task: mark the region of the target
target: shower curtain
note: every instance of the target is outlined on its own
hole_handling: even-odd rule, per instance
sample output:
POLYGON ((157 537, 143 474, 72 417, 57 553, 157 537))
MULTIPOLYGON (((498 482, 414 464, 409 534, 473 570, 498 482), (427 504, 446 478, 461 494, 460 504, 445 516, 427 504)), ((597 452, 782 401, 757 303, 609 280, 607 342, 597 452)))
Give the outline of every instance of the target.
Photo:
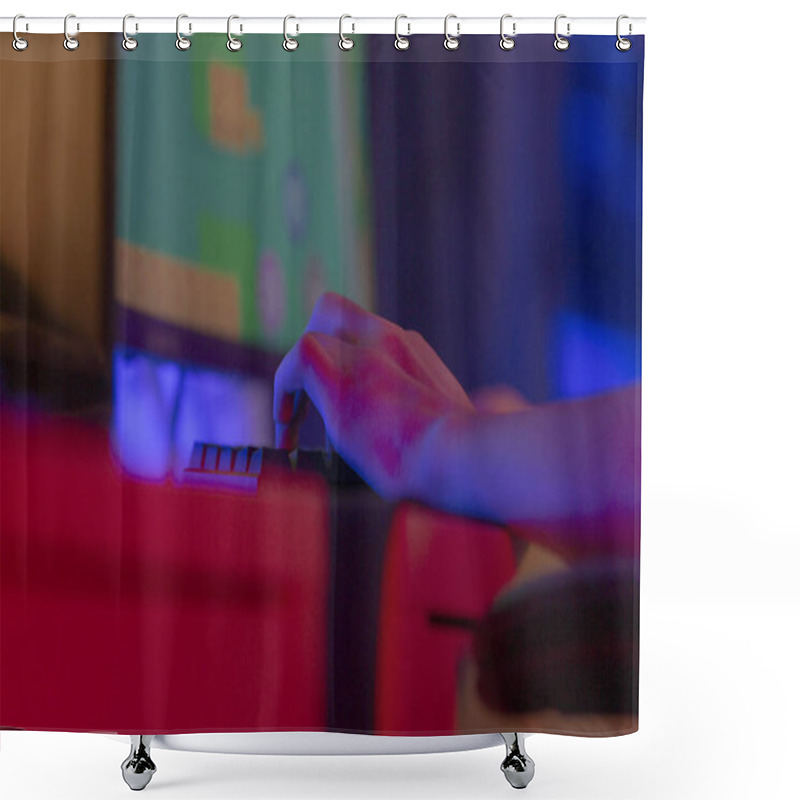
POLYGON ((501 49, 496 36, 465 36, 457 50, 442 48, 442 36, 414 35, 403 51, 392 36, 355 36, 352 50, 339 49, 336 36, 306 35, 292 52, 274 35, 245 36, 242 49, 230 51, 222 34, 195 34, 187 50, 176 49, 174 34, 148 34, 129 52, 112 35, 82 34, 78 50, 67 51, 58 36, 32 35, 25 53, 0 40, 0 227, 0 727, 37 730, 174 733, 299 730, 409 736, 512 731, 618 736, 638 728, 638 656, 641 336, 641 207, 643 36, 622 52, 613 36, 574 36, 564 51, 548 35, 519 36, 513 49, 501 49))

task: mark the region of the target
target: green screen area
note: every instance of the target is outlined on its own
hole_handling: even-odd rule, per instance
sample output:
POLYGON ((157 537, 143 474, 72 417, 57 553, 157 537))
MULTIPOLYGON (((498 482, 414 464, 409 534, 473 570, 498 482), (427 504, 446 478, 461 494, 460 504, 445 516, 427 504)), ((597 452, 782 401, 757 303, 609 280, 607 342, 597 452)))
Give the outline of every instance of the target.
MULTIPOLYGON (((151 267, 177 295, 181 284, 174 265, 194 271, 193 290, 213 294, 221 289, 236 295, 233 328, 240 343, 284 351, 304 328, 314 301, 323 290, 338 291, 371 306, 368 176, 365 141, 365 63, 342 61, 329 36, 303 39, 303 61, 280 49, 280 36, 247 37, 241 52, 229 53, 224 34, 193 35, 189 51, 177 52, 172 35, 149 36, 146 45, 120 58, 118 68, 116 239, 136 249, 149 277, 151 267)), ((152 316, 189 326, 196 333, 214 329, 204 312, 185 311, 170 319, 171 298, 161 298, 152 316)), ((146 291, 137 311, 150 314, 146 291)))

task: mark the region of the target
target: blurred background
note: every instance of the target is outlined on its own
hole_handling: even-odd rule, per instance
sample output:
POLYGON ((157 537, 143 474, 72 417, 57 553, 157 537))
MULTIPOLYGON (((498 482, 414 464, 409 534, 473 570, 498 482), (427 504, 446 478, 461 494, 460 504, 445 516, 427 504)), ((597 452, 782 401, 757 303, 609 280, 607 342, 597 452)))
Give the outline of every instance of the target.
MULTIPOLYGON (((272 443, 271 378, 281 357, 301 333, 321 292, 334 290, 426 337, 468 391, 492 384, 512 385, 533 402, 592 393, 637 379, 640 375, 641 71, 635 58, 554 62, 549 36, 523 42, 511 53, 501 52, 492 36, 473 41, 469 58, 456 70, 437 36, 417 37, 411 56, 396 53, 389 37, 365 37, 350 54, 341 54, 333 37, 310 37, 296 54, 284 53, 276 36, 253 37, 241 53, 228 53, 221 35, 198 35, 184 54, 168 34, 148 37, 147 46, 125 54, 114 36, 86 35, 78 52, 65 54, 58 37, 32 37, 33 63, 22 62, 3 41, 1 104, 16 111, 2 116, 3 400, 89 417, 111 428, 118 453, 129 471, 150 477, 179 476, 197 440, 239 444, 272 443)), ((312 414, 302 433, 301 447, 322 445, 322 422, 312 414)), ((591 36, 584 49, 605 40, 591 36)))
MULTIPOLYGON (((794 507, 800 427, 795 410, 800 399, 797 370, 787 369, 798 334, 794 188, 800 175, 797 116, 790 102, 796 61, 792 47, 773 47, 769 58, 743 57, 743 44, 758 55, 760 23, 773 24, 775 6, 762 17, 731 13, 729 3, 710 3, 698 17, 696 3, 641 0, 634 6, 573 0, 570 14, 614 16, 623 10, 648 16, 645 121, 645 325, 646 374, 643 425, 642 729, 636 736, 602 740, 539 736, 529 746, 537 763, 536 795, 549 798, 705 798, 724 789, 729 797, 791 797, 796 780, 791 769, 800 696, 794 672, 794 639, 786 634, 796 622, 800 604, 795 573, 800 529, 794 507)), ((167 769, 180 776, 170 788, 173 797, 261 797, 266 781, 281 796, 310 799, 325 791, 336 797, 499 797, 509 792, 495 774, 502 747, 479 752, 436 756, 317 758, 312 769, 299 776, 296 761, 173 753, 167 769)), ((84 734, 2 732, 0 783, 13 797, 105 797, 118 789, 121 746, 100 737, 89 747, 84 734), (74 784, 52 778, 81 771, 74 784), (44 758, 54 769, 41 770, 44 758)), ((457 6, 429 1, 404 7, 405 14, 485 16, 485 2, 462 0, 457 6)), ((354 0, 346 10, 355 15, 395 15, 400 6, 379 0, 354 0)), ((113 0, 84 0, 83 14, 125 14, 130 8, 113 0)), ((143 0, 136 13, 175 16, 183 6, 143 0)), ((331 8, 312 0, 293 5, 292 13, 325 16, 331 8)), ((780 6, 781 27, 798 30, 800 7, 780 6)), ((37 13, 64 15, 64 3, 41 0, 37 13)), ((225 14, 219 4, 196 0, 194 13, 225 14)), ((243 0, 236 12, 263 14, 262 6, 243 0)), ((4 146, 10 114, 0 114, 4 146)))

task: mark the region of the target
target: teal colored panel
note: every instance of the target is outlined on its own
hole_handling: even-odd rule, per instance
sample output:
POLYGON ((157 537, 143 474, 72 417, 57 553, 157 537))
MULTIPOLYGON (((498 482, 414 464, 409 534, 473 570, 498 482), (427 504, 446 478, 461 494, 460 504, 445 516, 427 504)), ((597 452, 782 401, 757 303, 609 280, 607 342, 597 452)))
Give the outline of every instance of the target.
MULTIPOLYGON (((361 139, 362 109, 350 120, 335 101, 346 83, 350 97, 363 104, 364 65, 355 62, 344 71, 331 36, 303 39, 303 59, 278 55, 280 36, 245 37, 245 46, 238 54, 227 51, 225 35, 203 34, 192 37, 192 48, 180 54, 174 46, 174 35, 147 36, 146 44, 118 61, 118 162, 116 235, 121 239, 238 279, 242 301, 242 342, 284 351, 302 332, 316 296, 327 288, 364 299, 363 275, 352 269, 352 243, 366 234, 365 202, 364 186, 343 192, 340 170, 343 146, 353 149, 350 138, 361 139)), ((359 176, 368 175, 366 164, 357 164, 359 176)), ((364 147, 357 147, 357 160, 364 161, 364 147)))

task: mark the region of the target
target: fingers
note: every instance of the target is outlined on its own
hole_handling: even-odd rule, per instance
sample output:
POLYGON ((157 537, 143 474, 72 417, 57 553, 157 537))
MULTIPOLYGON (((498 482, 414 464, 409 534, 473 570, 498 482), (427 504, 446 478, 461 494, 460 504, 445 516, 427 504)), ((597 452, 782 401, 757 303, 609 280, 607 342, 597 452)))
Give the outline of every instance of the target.
POLYGON ((323 416, 326 428, 330 432, 336 427, 343 375, 346 365, 351 359, 353 346, 324 333, 306 332, 283 359, 275 375, 273 406, 276 425, 276 446, 291 449, 296 449, 300 423, 305 413, 309 399, 323 416))
POLYGON ((342 345, 373 342, 402 328, 365 310, 344 296, 327 291, 317 301, 303 336, 282 360, 275 377, 273 405, 273 414, 276 425, 275 446, 296 450, 300 423, 305 415, 308 397, 308 384, 312 386, 316 396, 311 399, 321 412, 320 403, 327 403, 329 419, 334 408, 330 401, 330 390, 341 373, 341 369, 336 369, 337 360, 342 358, 341 347, 338 352, 331 339, 338 339, 342 345))
POLYGON ((402 330, 398 326, 362 308, 354 302, 343 296, 332 292, 326 292, 317 300, 306 329, 310 332, 322 333, 339 338, 348 343, 355 344, 374 340, 392 329, 402 330))
POLYGON ((406 330, 405 334, 409 345, 413 350, 418 360, 424 365, 429 381, 452 400, 467 408, 472 409, 472 404, 466 392, 457 380, 424 337, 415 330, 406 330))
POLYGON ((442 377, 436 375, 436 370, 430 370, 425 361, 436 362, 451 379, 455 381, 424 339, 416 331, 408 331, 388 320, 365 310, 346 297, 328 291, 318 299, 305 331, 327 334, 350 344, 373 347, 388 355, 400 368, 414 378, 424 381, 429 373, 438 380, 442 377))
POLYGON ((406 384, 432 391, 439 404, 473 410, 472 403, 464 390, 433 349, 417 331, 410 331, 365 310, 346 298, 333 293, 325 293, 317 302, 304 334, 282 361, 275 375, 273 407, 277 447, 296 449, 300 425, 309 397, 324 418, 326 428, 335 446, 339 447, 337 426, 345 418, 349 420, 356 412, 341 403, 357 401, 355 397, 344 398, 343 385, 351 385, 355 379, 353 370, 357 366, 360 381, 365 378, 371 389, 360 385, 359 398, 363 400, 374 393, 376 384, 370 380, 370 365, 382 364, 381 375, 406 384))
POLYGON ((321 334, 305 333, 283 358, 276 372, 274 382, 273 413, 276 422, 287 424, 294 418, 296 410, 296 393, 304 391, 309 371, 313 372, 325 370, 325 353, 319 349, 318 339, 321 334))
POLYGON ((300 426, 305 418, 309 404, 309 399, 303 390, 287 396, 293 407, 291 413, 288 417, 289 423, 276 422, 275 429, 275 447, 292 451, 298 448, 300 426))

